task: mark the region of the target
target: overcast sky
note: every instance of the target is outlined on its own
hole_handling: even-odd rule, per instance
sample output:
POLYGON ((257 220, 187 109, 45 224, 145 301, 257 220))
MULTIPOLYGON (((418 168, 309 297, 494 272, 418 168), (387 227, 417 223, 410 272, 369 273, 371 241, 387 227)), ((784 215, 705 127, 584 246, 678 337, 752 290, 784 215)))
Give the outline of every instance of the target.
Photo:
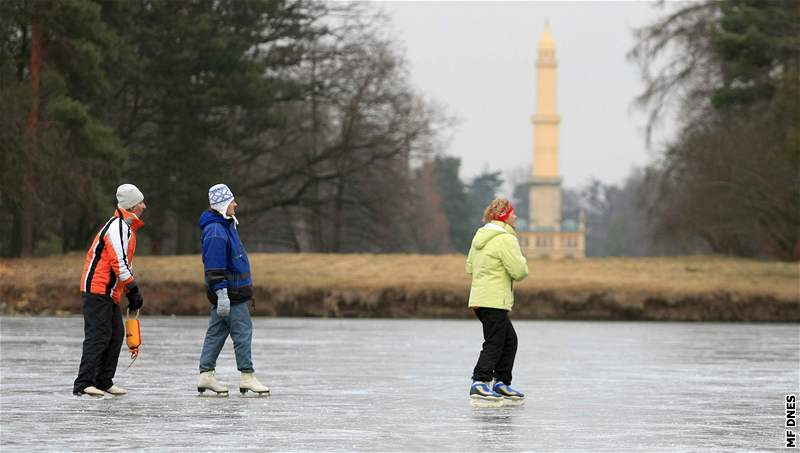
POLYGON ((461 120, 454 130, 446 153, 462 158, 461 178, 470 178, 484 169, 501 170, 506 177, 513 170, 530 165, 532 158, 532 126, 529 120, 535 109, 535 65, 537 45, 547 19, 555 41, 558 64, 557 104, 562 120, 560 131, 560 170, 566 187, 579 187, 594 177, 609 184, 622 182, 633 166, 641 166, 652 158, 645 145, 643 133, 645 114, 632 106, 633 99, 642 89, 638 68, 625 60, 625 55, 635 42, 631 29, 651 22, 665 12, 650 3, 634 2, 387 2, 376 5, 391 17, 396 38, 405 49, 414 83, 420 92, 447 106, 449 112, 461 120))

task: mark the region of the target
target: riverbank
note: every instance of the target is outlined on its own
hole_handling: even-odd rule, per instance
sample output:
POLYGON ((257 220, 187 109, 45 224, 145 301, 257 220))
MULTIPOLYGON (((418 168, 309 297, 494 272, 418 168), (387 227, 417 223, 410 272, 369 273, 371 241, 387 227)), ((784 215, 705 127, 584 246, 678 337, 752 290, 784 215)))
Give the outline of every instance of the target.
MULTIPOLYGON (((517 319, 665 320, 678 321, 800 321, 800 264, 768 262, 717 257, 689 257, 685 258, 600 258, 567 261, 533 260, 529 263, 531 277, 515 286, 516 301, 513 316, 517 319)), ((463 272, 464 257, 460 255, 278 254, 252 254, 251 260, 255 289, 255 315, 269 316, 462 318, 472 316, 466 306, 470 278, 463 272)), ((0 313, 16 315, 56 314, 80 314, 80 302, 77 291, 84 257, 81 253, 55 257, 31 259, 0 260, 0 313)), ((178 256, 160 257, 142 256, 136 258, 135 272, 145 298, 144 315, 205 315, 209 308, 202 282, 202 264, 198 256, 178 256)))

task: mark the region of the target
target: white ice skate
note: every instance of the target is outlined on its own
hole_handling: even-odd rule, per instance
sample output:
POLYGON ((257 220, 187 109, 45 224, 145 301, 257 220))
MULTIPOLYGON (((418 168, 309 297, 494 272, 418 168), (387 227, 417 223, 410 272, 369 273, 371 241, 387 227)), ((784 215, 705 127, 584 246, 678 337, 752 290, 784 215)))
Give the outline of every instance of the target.
POLYGON ((240 393, 244 396, 248 390, 255 393, 259 396, 270 396, 270 389, 259 382, 254 373, 247 373, 243 372, 241 375, 239 387, 240 393))
POLYGON ((228 389, 219 383, 216 379, 214 371, 201 372, 199 376, 197 388, 198 392, 203 396, 206 390, 210 390, 214 395, 212 396, 221 396, 225 397, 228 396, 228 389))
POLYGON ((114 396, 118 396, 127 395, 128 393, 127 389, 120 387, 116 385, 112 385, 111 387, 105 390, 105 392, 110 394, 114 396))
POLYGON ((85 388, 81 391, 77 393, 74 394, 77 396, 83 396, 85 395, 100 398, 104 397, 104 392, 100 390, 93 386, 90 386, 85 388))
POLYGON ((470 389, 470 403, 473 407, 490 408, 502 407, 504 403, 504 398, 497 393, 491 390, 488 383, 479 381, 474 381, 470 389))

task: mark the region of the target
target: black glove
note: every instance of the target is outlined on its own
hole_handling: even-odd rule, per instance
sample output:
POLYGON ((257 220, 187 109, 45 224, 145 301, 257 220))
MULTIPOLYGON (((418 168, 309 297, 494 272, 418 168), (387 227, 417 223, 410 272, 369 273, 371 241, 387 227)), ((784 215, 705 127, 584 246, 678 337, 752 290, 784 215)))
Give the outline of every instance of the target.
POLYGON ((127 287, 128 291, 126 295, 128 302, 128 311, 134 311, 139 310, 143 304, 143 298, 135 282, 131 285, 127 287))

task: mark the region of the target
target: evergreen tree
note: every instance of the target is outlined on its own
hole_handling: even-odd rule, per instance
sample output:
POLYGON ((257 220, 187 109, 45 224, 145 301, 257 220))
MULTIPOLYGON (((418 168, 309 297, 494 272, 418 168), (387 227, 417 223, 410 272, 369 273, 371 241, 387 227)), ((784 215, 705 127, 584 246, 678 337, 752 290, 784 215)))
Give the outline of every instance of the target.
POLYGON ((0 201, 10 214, 12 226, 11 243, 6 251, 23 256, 34 254, 37 240, 61 236, 63 243, 50 245, 65 247, 67 243, 84 242, 86 235, 75 235, 70 226, 77 221, 88 224, 97 218, 100 205, 109 207, 109 197, 102 198, 99 194, 108 194, 126 152, 115 133, 102 116, 99 108, 107 98, 110 84, 104 68, 115 61, 118 55, 118 35, 103 22, 100 5, 88 0, 34 1, 12 0, 0 3, 0 52, 0 79, 0 96, 9 107, 0 116, 0 129, 9 140, 3 140, 4 163, 0 201))
POLYGON ((485 208, 498 196, 500 189, 503 184, 503 180, 500 171, 492 171, 485 169, 482 173, 474 177, 470 183, 468 191, 471 209, 470 224, 473 230, 482 224, 482 218, 485 208))
POLYGON ((455 157, 438 157, 434 158, 433 165, 433 172, 438 185, 439 191, 442 195, 442 206, 444 213, 447 218, 449 227, 450 247, 452 251, 467 253, 474 230, 475 219, 473 217, 468 195, 464 184, 459 177, 460 159, 455 157))
POLYGON ((660 115, 663 107, 672 99, 678 102, 683 120, 679 134, 665 150, 662 161, 653 173, 661 175, 661 196, 653 210, 659 220, 658 235, 665 236, 690 233, 702 238, 715 252, 749 256, 770 256, 782 259, 800 259, 800 137, 798 130, 800 122, 800 9, 794 0, 759 1, 755 0, 734 0, 723 2, 708 0, 683 6, 654 24, 639 30, 640 42, 629 55, 641 64, 647 88, 639 100, 651 109, 651 125, 660 115), (676 58, 663 60, 666 49, 677 49, 676 58))
MULTIPOLYGON (((306 42, 325 30, 313 24, 325 11, 320 5, 300 1, 261 0, 244 2, 173 1, 164 0, 142 2, 134 13, 135 19, 130 28, 140 64, 124 78, 122 100, 125 110, 119 127, 136 152, 129 165, 129 175, 143 182, 143 188, 161 207, 150 214, 155 218, 145 234, 152 238, 155 252, 162 251, 164 233, 172 218, 177 224, 175 249, 179 252, 193 251, 197 247, 195 218, 207 203, 204 195, 211 184, 233 178, 236 166, 263 152, 263 145, 256 138, 270 129, 284 125, 283 117, 276 107, 279 103, 303 95, 285 72, 301 63, 306 42)), ((242 187, 232 182, 233 190, 242 187)))

